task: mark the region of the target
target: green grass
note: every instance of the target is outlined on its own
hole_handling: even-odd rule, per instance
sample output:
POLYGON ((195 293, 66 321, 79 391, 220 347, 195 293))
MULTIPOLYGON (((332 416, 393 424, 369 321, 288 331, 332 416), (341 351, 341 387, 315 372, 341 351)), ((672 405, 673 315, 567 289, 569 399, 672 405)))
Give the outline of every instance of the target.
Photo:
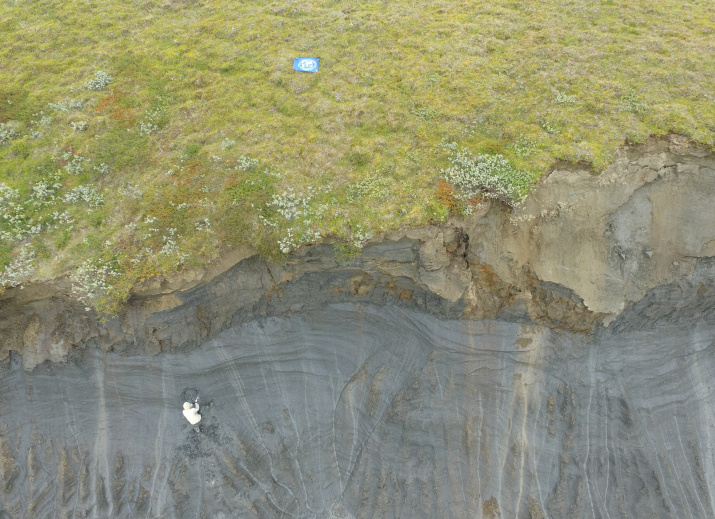
POLYGON ((260 1, 26 2, 4 1, 0 10, 0 121, 16 133, 0 146, 0 182, 14 189, 20 198, 0 209, 16 220, 0 219, 0 266, 17 266, 24 243, 35 244, 33 280, 75 273, 80 265, 111 266, 82 272, 103 272, 104 291, 87 297, 88 304, 113 312, 136 283, 155 275, 213 260, 224 250, 247 243, 272 256, 309 241, 336 236, 352 249, 377 232, 446 217, 447 211, 435 192, 451 161, 444 143, 453 143, 473 156, 501 154, 524 192, 523 178, 536 179, 557 160, 585 161, 602 170, 625 140, 640 142, 651 136, 676 131, 708 145, 715 145, 715 31, 715 8, 710 1, 567 1, 541 2, 409 1, 305 0, 301 2, 260 1), (66 194, 82 185, 105 196, 102 206, 65 202, 66 194), (292 192, 306 201, 296 218, 285 218, 272 201, 292 192), (306 75, 291 70, 294 56, 320 56, 320 72, 306 75), (115 79, 103 91, 84 88, 101 70, 115 79), (33 187, 56 175, 59 188, 40 200, 33 187))

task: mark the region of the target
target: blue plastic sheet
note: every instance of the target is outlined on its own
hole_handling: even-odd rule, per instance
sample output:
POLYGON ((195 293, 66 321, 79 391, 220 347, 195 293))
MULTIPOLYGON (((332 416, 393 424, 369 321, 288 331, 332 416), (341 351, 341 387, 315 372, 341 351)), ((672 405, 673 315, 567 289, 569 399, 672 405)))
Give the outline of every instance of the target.
POLYGON ((293 68, 295 70, 303 72, 317 72, 319 65, 319 58, 302 57, 300 58, 295 58, 293 68))

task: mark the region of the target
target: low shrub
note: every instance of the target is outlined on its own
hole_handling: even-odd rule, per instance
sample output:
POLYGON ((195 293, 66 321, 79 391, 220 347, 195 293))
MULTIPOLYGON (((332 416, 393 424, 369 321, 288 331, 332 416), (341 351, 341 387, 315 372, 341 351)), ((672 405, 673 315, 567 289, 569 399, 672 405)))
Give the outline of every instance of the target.
POLYGON ((0 146, 4 146, 10 143, 10 141, 16 139, 19 135, 17 131, 13 127, 6 123, 0 123, 0 146))
POLYGON ((484 154, 474 155, 464 148, 458 149, 456 143, 447 143, 442 146, 449 151, 451 166, 442 172, 444 179, 456 188, 455 195, 462 200, 467 200, 481 196, 498 199, 510 206, 516 205, 523 201, 534 179, 534 175, 515 167, 501 154, 484 154))
POLYGON ((114 82, 114 78, 105 72, 101 71, 97 71, 93 79, 84 84, 84 88, 87 90, 103 90, 110 84, 114 82))

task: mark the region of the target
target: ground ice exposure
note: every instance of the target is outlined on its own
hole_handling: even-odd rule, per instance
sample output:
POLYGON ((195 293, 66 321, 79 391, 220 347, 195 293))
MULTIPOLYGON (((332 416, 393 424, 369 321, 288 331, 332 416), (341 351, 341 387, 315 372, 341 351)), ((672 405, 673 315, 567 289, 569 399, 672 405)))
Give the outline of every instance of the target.
POLYGON ((445 320, 397 307, 341 304, 302 314, 256 320, 228 330, 192 352, 126 357, 89 349, 81 360, 62 365, 44 363, 28 374, 15 356, 0 369, 0 504, 8 517, 343 518, 566 518, 715 517, 715 381, 715 328, 706 325, 584 337, 508 322, 445 320), (200 389, 203 419, 195 429, 181 415, 181 392, 192 387, 200 389))

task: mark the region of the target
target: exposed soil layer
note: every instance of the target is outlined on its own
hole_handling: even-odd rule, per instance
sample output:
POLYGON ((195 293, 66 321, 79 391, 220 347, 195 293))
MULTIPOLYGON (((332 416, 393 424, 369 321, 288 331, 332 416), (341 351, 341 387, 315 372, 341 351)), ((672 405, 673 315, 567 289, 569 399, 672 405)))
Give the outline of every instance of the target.
POLYGON ((122 313, 104 321, 73 298, 68 280, 56 280, 9 290, 0 299, 0 517, 436 517, 589 517, 715 517, 715 407, 711 380, 715 367, 715 158, 710 151, 671 136, 622 149, 611 167, 599 175, 574 165, 558 165, 516 213, 486 203, 471 217, 420 229, 400 230, 374 239, 358 259, 340 262, 329 244, 304 247, 279 264, 236 250, 220 264, 152 282, 136 293, 122 313), (189 387, 200 388, 205 416, 197 430, 180 416, 180 395, 189 387))
POLYGON ((711 151, 670 135, 644 144, 623 146, 611 167, 597 175, 586 166, 559 165, 539 184, 524 206, 512 214, 501 206, 484 204, 472 217, 426 228, 402 230, 381 236, 368 245, 360 257, 348 262, 338 261, 331 245, 306 246, 281 263, 266 261, 244 250, 228 253, 220 263, 204 270, 179 273, 172 279, 155 279, 132 298, 124 311, 104 321, 73 298, 68 280, 56 280, 9 290, 0 299, 0 359, 12 350, 22 354, 24 368, 30 369, 46 360, 59 362, 89 347, 129 354, 154 354, 193 348, 227 328, 257 317, 299 312, 338 302, 389 303, 442 316, 472 319, 490 318, 536 324, 579 333, 593 333, 607 324, 628 331, 670 321, 684 323, 711 319, 715 296, 712 262, 715 255, 715 159, 711 151))

